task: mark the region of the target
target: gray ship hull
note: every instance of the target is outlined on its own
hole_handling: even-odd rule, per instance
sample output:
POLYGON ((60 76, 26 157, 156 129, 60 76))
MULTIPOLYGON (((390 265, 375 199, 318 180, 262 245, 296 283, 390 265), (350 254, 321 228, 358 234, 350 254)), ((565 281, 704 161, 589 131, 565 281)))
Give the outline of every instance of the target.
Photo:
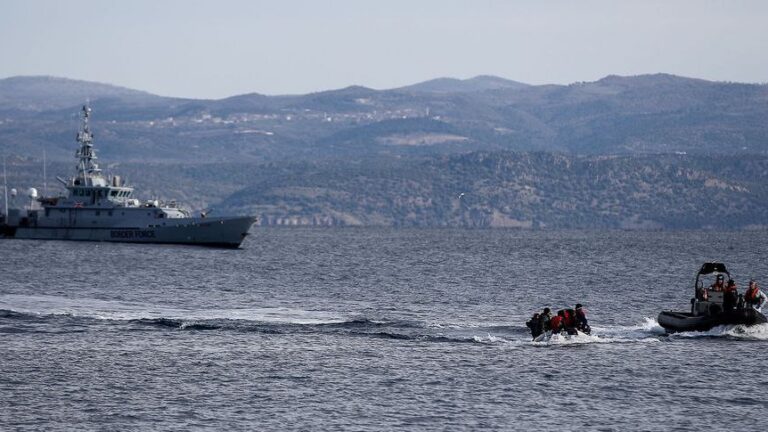
POLYGON ((174 225, 142 227, 108 226, 81 227, 19 226, 4 226, 0 233, 7 238, 45 240, 94 241, 109 242, 146 243, 199 245, 217 247, 238 248, 256 219, 252 217, 212 217, 210 218, 200 218, 178 219, 173 221, 174 225))

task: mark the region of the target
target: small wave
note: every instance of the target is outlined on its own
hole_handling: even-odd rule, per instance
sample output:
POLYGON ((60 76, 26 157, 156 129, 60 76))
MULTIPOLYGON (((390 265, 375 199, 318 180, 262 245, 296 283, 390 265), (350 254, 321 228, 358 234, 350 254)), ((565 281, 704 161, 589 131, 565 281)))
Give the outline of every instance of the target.
POLYGON ((141 318, 133 320, 127 320, 130 322, 143 325, 162 327, 169 328, 180 328, 183 323, 182 320, 166 318, 141 318))
POLYGON ((0 309, 0 318, 4 318, 20 320, 28 319, 36 317, 34 314, 32 314, 5 309, 0 309))
POLYGON ((409 328, 423 328, 425 327, 421 322, 409 320, 387 319, 376 319, 376 320, 363 317, 358 317, 347 320, 329 323, 320 323, 316 325, 331 328, 346 328, 350 329, 359 328, 384 328, 388 327, 409 328))
POLYGON ((183 322, 180 327, 180 329, 185 330, 214 330, 221 329, 221 327, 217 325, 203 322, 183 322))
POLYGON ((492 344, 505 343, 510 342, 510 340, 502 337, 496 336, 489 334, 485 336, 475 336, 471 339, 475 342, 483 344, 492 344))
POLYGON ((390 339, 401 340, 410 340, 414 337, 408 335, 396 333, 388 332, 372 332, 370 333, 358 333, 355 335, 362 336, 366 336, 376 338, 390 339))
POLYGON ((411 341, 437 343, 484 343, 472 337, 466 337, 458 335, 434 334, 414 333, 410 334, 405 332, 389 331, 373 331, 369 332, 363 331, 353 331, 345 334, 350 336, 374 338, 375 339, 388 339, 406 341, 411 341))
POLYGON ((181 319, 159 318, 148 319, 143 317, 142 319, 130 320, 127 322, 134 324, 163 328, 168 328, 186 330, 215 330, 224 328, 226 327, 213 321, 190 321, 181 319))
MULTIPOLYGON (((510 324, 509 322, 442 322, 432 321, 434 322, 429 322, 424 325, 425 328, 444 329, 490 329, 501 330, 516 329, 519 327, 510 324)), ((515 322, 513 319, 511 322, 515 322)))

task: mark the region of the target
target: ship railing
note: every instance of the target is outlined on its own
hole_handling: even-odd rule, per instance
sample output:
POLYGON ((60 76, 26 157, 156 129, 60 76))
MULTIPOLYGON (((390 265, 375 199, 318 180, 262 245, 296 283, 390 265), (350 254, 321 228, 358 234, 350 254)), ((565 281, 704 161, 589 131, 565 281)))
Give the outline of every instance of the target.
POLYGON ((181 208, 179 204, 176 200, 165 201, 161 200, 154 199, 152 200, 147 200, 141 205, 142 207, 161 208, 166 208, 179 209, 181 208))

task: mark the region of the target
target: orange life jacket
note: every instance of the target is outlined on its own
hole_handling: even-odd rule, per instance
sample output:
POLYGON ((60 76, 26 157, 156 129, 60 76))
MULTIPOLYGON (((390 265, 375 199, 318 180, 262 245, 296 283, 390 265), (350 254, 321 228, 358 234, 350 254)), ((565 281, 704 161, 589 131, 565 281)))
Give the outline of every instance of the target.
POLYGON ((562 323, 562 319, 563 318, 558 315, 556 315, 551 318, 550 322, 550 326, 553 332, 554 331, 558 331, 561 329, 562 323))
POLYGON ((747 301, 756 301, 758 298, 758 294, 759 290, 757 287, 753 286, 748 289, 744 296, 747 301))
POLYGON ((575 325, 575 317, 571 310, 565 310, 564 312, 563 323, 565 327, 574 327, 575 325))

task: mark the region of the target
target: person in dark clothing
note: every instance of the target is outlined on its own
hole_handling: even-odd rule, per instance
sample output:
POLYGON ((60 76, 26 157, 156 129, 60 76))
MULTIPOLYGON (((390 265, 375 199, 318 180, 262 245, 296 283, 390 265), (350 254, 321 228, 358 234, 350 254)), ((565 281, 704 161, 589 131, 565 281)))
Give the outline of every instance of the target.
POLYGON ((724 282, 724 277, 721 273, 721 275, 717 275, 715 283, 714 283, 710 286, 710 290, 717 292, 721 292, 725 289, 724 282))
POLYGON ((723 310, 733 310, 737 306, 738 300, 738 293, 736 284, 733 279, 729 279, 726 286, 724 290, 723 303, 723 310))
POLYGON ((576 304, 575 309, 576 329, 586 334, 591 334, 591 329, 588 323, 585 310, 583 308, 582 304, 576 304))
POLYGON ((545 332, 551 331, 550 322, 552 317, 550 308, 544 308, 541 315, 540 316, 540 320, 542 324, 542 331, 545 332))
POLYGON ((526 321, 526 326, 530 329, 533 341, 534 340, 543 333, 543 325, 540 313, 534 313, 531 319, 527 323, 526 321))

